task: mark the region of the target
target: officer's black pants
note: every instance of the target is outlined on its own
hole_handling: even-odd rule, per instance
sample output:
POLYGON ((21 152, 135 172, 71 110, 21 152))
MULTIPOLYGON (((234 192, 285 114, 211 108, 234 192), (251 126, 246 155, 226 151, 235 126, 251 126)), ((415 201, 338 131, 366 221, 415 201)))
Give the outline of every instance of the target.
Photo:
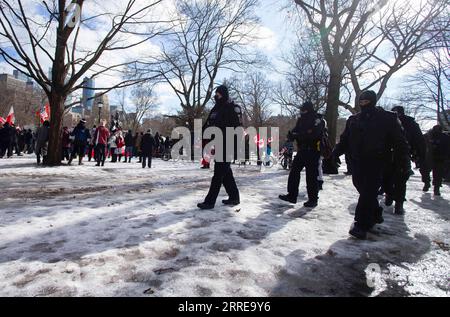
POLYGON ((431 179, 430 175, 431 169, 429 166, 421 166, 419 170, 422 177, 422 182, 425 184, 430 184, 431 186, 431 179))
POLYGON ((433 171, 433 183, 434 187, 438 188, 442 187, 443 180, 445 172, 445 168, 446 162, 444 161, 434 161, 433 164, 432 173, 433 171))
POLYGON ((376 223, 376 219, 381 216, 382 209, 380 208, 378 200, 378 193, 381 186, 383 174, 383 165, 376 161, 354 161, 352 163, 352 169, 353 183, 360 195, 355 213, 355 221, 358 226, 359 227, 364 230, 369 230, 376 223))
POLYGON ((409 179, 409 177, 403 175, 399 175, 393 167, 386 167, 383 173, 383 178, 382 185, 387 197, 391 198, 396 202, 404 202, 406 198, 406 194, 407 182, 409 179))
POLYGON ((214 175, 211 184, 209 192, 205 200, 205 203, 215 205, 218 196, 222 185, 222 183, 224 187, 231 200, 240 200, 240 195, 233 174, 231 167, 231 163, 222 162, 222 163, 216 161, 214 169, 214 175))
POLYGON ((300 180, 300 175, 303 169, 306 168, 306 178, 308 197, 310 201, 318 201, 318 180, 317 180, 319 173, 318 169, 319 165, 320 153, 314 149, 301 149, 294 159, 289 177, 288 184, 288 192, 290 197, 296 198, 298 197, 300 180))

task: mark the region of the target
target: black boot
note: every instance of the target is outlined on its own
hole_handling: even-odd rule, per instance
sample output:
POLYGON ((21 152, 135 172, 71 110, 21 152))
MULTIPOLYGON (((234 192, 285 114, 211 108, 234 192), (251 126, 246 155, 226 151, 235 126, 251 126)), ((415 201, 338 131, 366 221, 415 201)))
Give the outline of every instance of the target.
POLYGON ((356 224, 355 223, 351 229, 350 228, 349 234, 355 238, 359 239, 360 240, 366 240, 367 238, 367 231, 361 228, 356 224))
POLYGON ((223 200, 222 203, 227 206, 238 206, 240 204, 240 200, 238 199, 230 199, 226 200, 223 200))
POLYGON ((280 199, 287 202, 294 204, 298 203, 297 202, 297 199, 292 197, 289 195, 280 195, 279 198, 280 199))
POLYGON ((423 190, 423 192, 428 192, 430 190, 431 186, 431 184, 429 183, 425 183, 423 190))
POLYGON ((441 196, 440 189, 440 187, 436 186, 434 188, 434 195, 437 196, 441 196))
POLYGON ((320 192, 321 190, 322 192, 323 188, 324 181, 318 181, 318 188, 320 192))
POLYGON ((214 209, 215 206, 211 204, 205 203, 200 203, 196 206, 200 209, 203 210, 210 210, 214 209))
POLYGON ((398 215, 404 215, 405 213, 404 207, 403 206, 403 202, 396 202, 395 207, 395 214, 398 215))
POLYGON ((305 204, 304 202, 304 207, 309 208, 314 208, 318 206, 318 201, 314 200, 308 200, 305 204))

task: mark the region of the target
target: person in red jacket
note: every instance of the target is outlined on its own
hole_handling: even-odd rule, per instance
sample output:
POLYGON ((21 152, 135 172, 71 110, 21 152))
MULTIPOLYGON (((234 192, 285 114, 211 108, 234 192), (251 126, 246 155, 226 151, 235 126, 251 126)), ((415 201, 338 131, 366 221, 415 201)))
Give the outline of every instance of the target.
POLYGON ((96 154, 97 162, 96 166, 104 166, 106 158, 106 150, 110 134, 109 130, 105 127, 106 121, 102 119, 100 126, 96 129, 94 137, 95 150, 96 154))
POLYGON ((118 161, 120 164, 123 154, 124 154, 125 140, 123 136, 123 133, 120 129, 116 135, 117 136, 116 141, 117 148, 116 149, 116 153, 118 157, 118 161))

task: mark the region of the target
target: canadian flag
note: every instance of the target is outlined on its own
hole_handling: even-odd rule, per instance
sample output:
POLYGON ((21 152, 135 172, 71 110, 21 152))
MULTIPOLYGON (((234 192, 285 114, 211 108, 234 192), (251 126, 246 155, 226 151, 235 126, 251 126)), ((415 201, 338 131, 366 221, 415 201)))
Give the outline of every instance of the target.
POLYGON ((40 116, 41 123, 45 122, 50 120, 50 107, 47 103, 41 111, 40 116))
POLYGON ((6 122, 10 124, 14 124, 15 123, 15 119, 14 110, 12 106, 11 106, 8 116, 6 118, 6 122))

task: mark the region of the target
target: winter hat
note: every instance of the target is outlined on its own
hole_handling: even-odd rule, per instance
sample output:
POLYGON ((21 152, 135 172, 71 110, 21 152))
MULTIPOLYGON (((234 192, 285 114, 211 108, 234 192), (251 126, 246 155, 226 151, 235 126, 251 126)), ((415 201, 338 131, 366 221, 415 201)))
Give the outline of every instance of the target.
POLYGON ((224 85, 219 86, 216 90, 216 92, 220 94, 223 98, 224 100, 228 101, 229 99, 229 92, 228 88, 224 85))
POLYGON ((404 107, 398 106, 395 107, 391 110, 394 112, 395 112, 399 115, 405 115, 405 111, 404 107))
POLYGON ((301 107, 301 111, 304 112, 313 112, 314 110, 314 106, 311 101, 306 101, 301 107))
POLYGON ((152 133, 152 129, 148 129, 147 132, 147 134, 151 134, 152 133))
POLYGON ((441 125, 437 125, 432 128, 432 133, 435 134, 439 134, 443 132, 443 129, 441 125))
POLYGON ((369 91, 364 91, 360 96, 359 100, 366 100, 370 101, 370 106, 375 106, 377 103, 377 95, 374 91, 368 90, 369 91))

